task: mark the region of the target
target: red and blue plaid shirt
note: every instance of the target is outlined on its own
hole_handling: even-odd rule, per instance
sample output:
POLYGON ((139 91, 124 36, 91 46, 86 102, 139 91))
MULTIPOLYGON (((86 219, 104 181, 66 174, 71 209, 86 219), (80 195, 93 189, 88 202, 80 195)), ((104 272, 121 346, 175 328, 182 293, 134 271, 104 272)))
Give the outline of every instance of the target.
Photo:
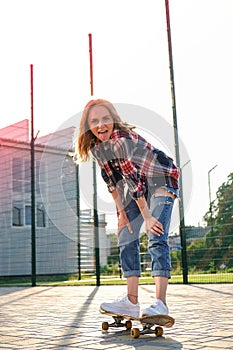
POLYGON ((135 199, 142 197, 145 193, 148 185, 154 185, 158 187, 163 186, 169 187, 174 189, 178 189, 178 180, 180 172, 178 168, 174 165, 173 160, 160 150, 154 147, 141 136, 134 131, 114 130, 111 135, 109 141, 102 143, 97 140, 91 151, 101 168, 101 174, 108 187, 109 192, 111 192, 117 188, 122 190, 125 183, 127 184, 132 197, 135 199))

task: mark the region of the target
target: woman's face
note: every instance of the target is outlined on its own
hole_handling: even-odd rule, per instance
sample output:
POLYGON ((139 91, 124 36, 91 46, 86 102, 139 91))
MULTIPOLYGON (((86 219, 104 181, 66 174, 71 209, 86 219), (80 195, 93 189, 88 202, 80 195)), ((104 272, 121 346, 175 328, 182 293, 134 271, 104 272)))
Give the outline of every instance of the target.
POLYGON ((108 110, 108 109, 103 106, 97 106, 99 105, 92 107, 89 112, 88 120, 88 124, 91 131, 100 141, 105 142, 109 140, 112 133, 114 127, 114 123, 113 119, 108 110))

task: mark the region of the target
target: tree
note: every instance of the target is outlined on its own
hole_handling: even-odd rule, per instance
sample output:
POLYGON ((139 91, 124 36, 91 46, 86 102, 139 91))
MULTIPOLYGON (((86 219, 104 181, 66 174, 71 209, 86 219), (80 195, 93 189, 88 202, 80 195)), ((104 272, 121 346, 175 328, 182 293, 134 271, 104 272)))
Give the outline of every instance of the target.
POLYGON ((221 266, 225 266, 228 268, 233 268, 233 260, 232 256, 233 246, 233 172, 228 177, 227 182, 225 182, 218 188, 216 200, 212 202, 212 219, 210 211, 205 214, 204 218, 207 224, 210 228, 204 239, 191 244, 188 248, 189 265, 195 266, 198 269, 202 269, 214 271, 221 266))

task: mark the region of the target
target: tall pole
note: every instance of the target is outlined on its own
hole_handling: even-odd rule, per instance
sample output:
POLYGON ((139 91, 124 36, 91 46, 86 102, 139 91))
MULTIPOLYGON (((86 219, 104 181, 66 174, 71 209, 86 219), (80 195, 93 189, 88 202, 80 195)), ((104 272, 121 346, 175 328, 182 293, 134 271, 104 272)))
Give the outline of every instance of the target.
POLYGON ((34 145, 35 141, 34 134, 34 106, 33 101, 34 103, 33 94, 33 66, 31 63, 30 68, 30 74, 31 96, 31 265, 32 269, 31 274, 31 280, 32 286, 36 286, 36 235, 35 214, 35 156, 34 145))
POLYGON ((210 213, 211 227, 211 231, 213 234, 213 217, 212 206, 211 191, 210 177, 210 173, 218 166, 216 164, 215 166, 211 168, 208 172, 208 179, 209 195, 209 209, 210 213))
MULTIPOLYGON (((97 191, 96 170, 96 163, 94 159, 93 160, 93 196, 94 224, 95 253, 96 271, 96 285, 100 287, 100 261, 99 242, 99 222, 98 218, 97 199, 97 191)), ((90 66, 90 86, 91 96, 93 96, 93 68, 92 47, 92 34, 88 34, 89 38, 89 46, 90 66)))
MULTIPOLYGON (((169 4, 169 0, 165 0, 166 15, 167 29, 168 47, 169 57, 170 81, 171 85, 172 107, 173 113, 173 118, 174 134, 175 144, 176 162, 178 167, 180 168, 180 159, 179 142, 178 131, 177 120, 176 107, 175 86, 174 79, 173 60, 172 47, 171 34, 170 21, 169 4)), ((183 191, 182 174, 181 170, 179 179, 180 191, 179 211, 180 221, 180 225, 179 232, 180 230, 181 248, 182 261, 183 279, 183 283, 186 284, 188 283, 188 270, 187 263, 186 240, 185 226, 184 213, 184 208, 183 191)))
POLYGON ((77 163, 76 168, 76 201, 77 219, 78 217, 77 226, 78 233, 77 236, 77 241, 78 259, 78 280, 81 280, 81 250, 80 231, 80 193, 79 174, 79 166, 77 163))
POLYGON ((88 34, 89 38, 89 53, 90 69, 90 88, 91 96, 93 96, 93 64, 92 47, 92 34, 90 33, 88 34))

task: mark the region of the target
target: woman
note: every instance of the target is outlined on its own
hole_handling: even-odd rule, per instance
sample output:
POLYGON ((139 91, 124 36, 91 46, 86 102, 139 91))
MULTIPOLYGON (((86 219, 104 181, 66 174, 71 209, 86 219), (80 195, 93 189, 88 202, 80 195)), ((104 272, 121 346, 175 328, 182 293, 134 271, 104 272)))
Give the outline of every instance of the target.
POLYGON ((178 195, 178 186, 179 170, 174 164, 172 159, 163 152, 153 146, 133 130, 132 126, 122 121, 112 103, 102 99, 90 100, 84 109, 80 123, 80 129, 77 147, 77 155, 81 161, 87 161, 91 153, 100 166, 102 176, 116 204, 118 219, 118 239, 120 250, 120 258, 124 276, 127 280, 127 296, 116 301, 101 303, 101 310, 140 318, 140 305, 138 301, 138 286, 140 274, 140 229, 144 220, 148 243, 148 250, 151 256, 152 264, 152 276, 155 280, 156 290, 156 302, 142 311, 142 315, 168 314, 168 308, 166 304, 166 296, 168 281, 170 277, 170 255, 168 243, 168 234, 174 200, 178 195), (125 188, 128 189, 125 195, 125 188))

